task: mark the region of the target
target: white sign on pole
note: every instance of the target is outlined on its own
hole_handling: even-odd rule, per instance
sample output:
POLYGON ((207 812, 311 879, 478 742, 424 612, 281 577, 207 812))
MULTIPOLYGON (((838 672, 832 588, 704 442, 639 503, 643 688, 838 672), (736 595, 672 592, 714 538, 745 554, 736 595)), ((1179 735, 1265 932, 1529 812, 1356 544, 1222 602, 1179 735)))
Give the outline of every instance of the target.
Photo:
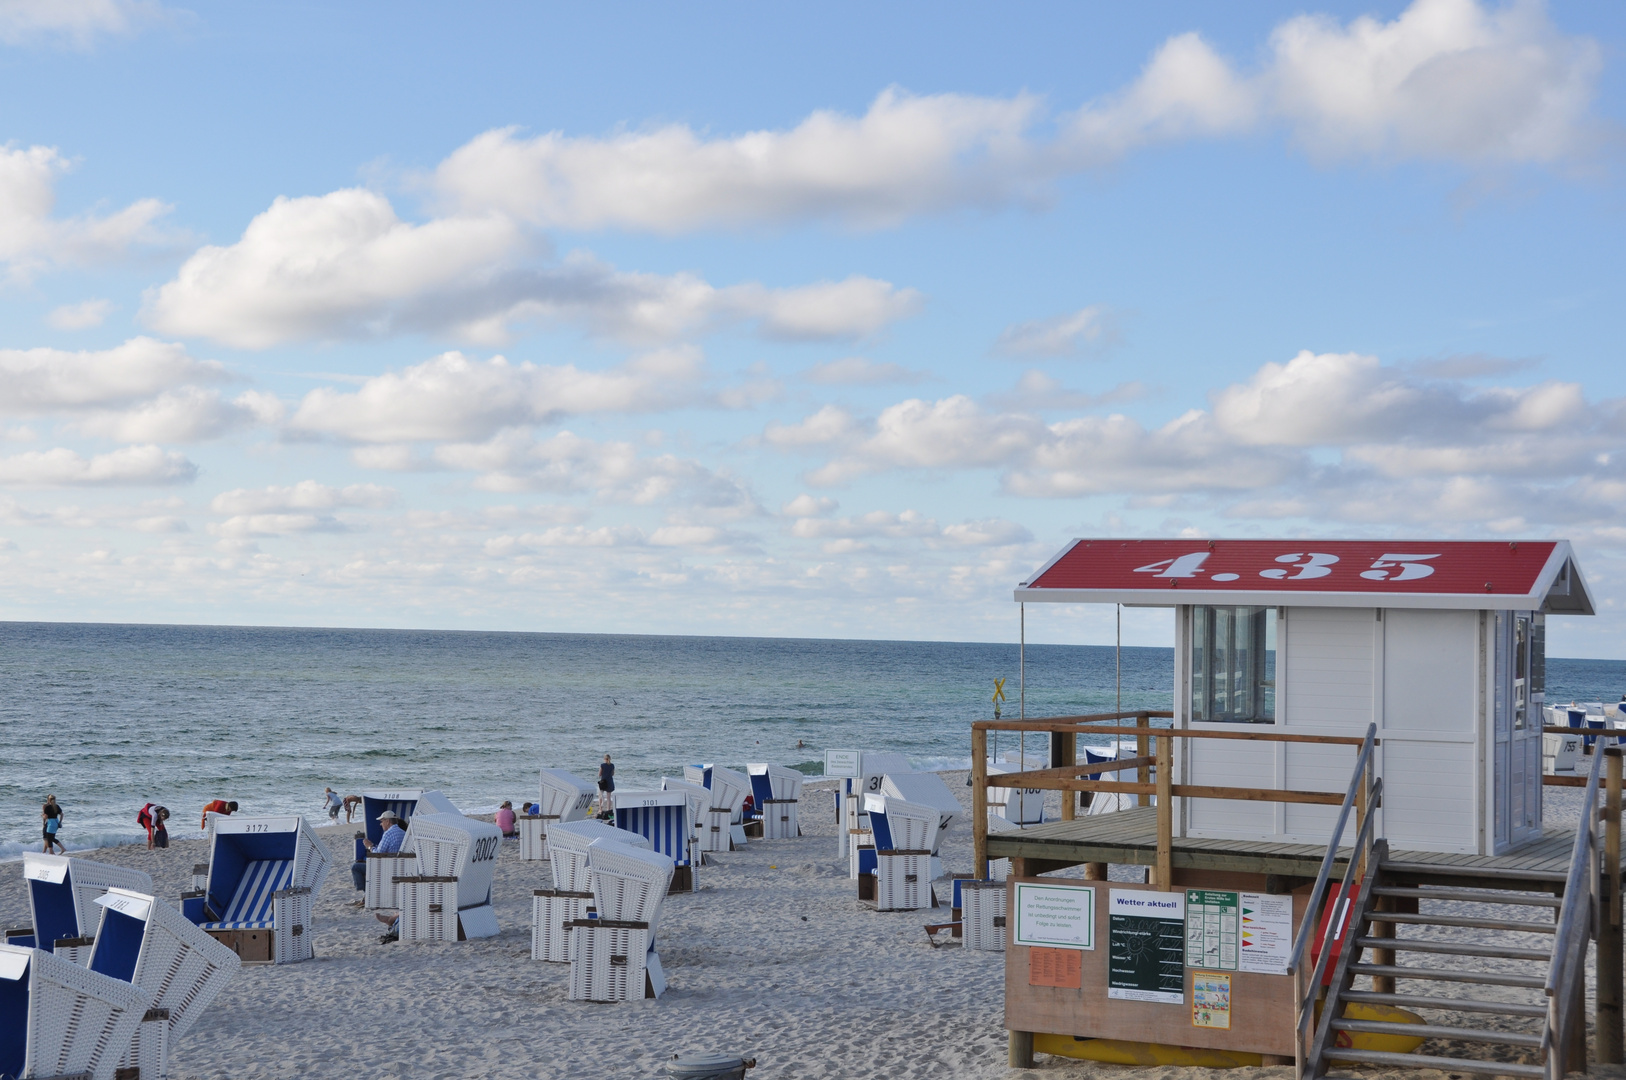
POLYGON ((1095 888, 1020 882, 1015 885, 1015 923, 1013 940, 1016 945, 1094 950, 1095 888))
POLYGON ((858 778, 862 776, 862 752, 857 750, 827 750, 825 752, 824 774, 826 777, 847 778, 858 778))

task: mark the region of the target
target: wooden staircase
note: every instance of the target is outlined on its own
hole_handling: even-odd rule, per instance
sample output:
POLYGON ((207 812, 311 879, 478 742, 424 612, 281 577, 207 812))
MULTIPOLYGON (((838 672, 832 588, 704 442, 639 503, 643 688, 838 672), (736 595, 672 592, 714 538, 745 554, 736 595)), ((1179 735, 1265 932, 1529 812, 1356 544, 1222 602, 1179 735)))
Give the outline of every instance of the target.
MULTIPOLYGON (((1361 885, 1306 1063, 1309 1077, 1337 1075, 1328 1070, 1351 1066, 1422 1068, 1536 1079, 1549 1076, 1550 1048, 1562 1043, 1550 1028, 1555 1011, 1545 993, 1553 965, 1553 944, 1567 875, 1535 871, 1488 877, 1484 871, 1441 864, 1389 861, 1386 842, 1378 840, 1372 846, 1368 871, 1361 885), (1350 1037, 1361 1034, 1419 1037, 1448 1044, 1438 1052, 1404 1053, 1350 1048, 1350 1037), (1344 1018, 1345 1003, 1390 1006, 1423 1014, 1424 1024, 1344 1018), (1468 930, 1494 930, 1509 940, 1489 945, 1463 939, 1468 930)), ((1571 1049, 1584 1034, 1584 1013, 1579 1008, 1563 1010, 1571 1049)))

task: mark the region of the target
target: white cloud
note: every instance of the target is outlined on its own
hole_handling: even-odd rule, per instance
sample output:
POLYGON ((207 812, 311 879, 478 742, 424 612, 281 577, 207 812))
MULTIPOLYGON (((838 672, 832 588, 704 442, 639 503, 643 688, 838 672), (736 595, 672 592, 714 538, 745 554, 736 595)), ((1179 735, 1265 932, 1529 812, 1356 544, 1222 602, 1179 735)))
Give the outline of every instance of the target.
POLYGON ((1590 154, 1600 124, 1589 114, 1602 64, 1597 42, 1560 33, 1533 0, 1493 9, 1472 0, 1417 0, 1389 23, 1362 16, 1344 25, 1326 16, 1296 16, 1275 28, 1255 69, 1240 70, 1193 32, 1176 35, 1159 46, 1135 81, 1054 120, 1031 94, 1005 98, 955 94, 915 96, 893 87, 880 93, 861 117, 819 110, 791 128, 709 138, 682 124, 592 138, 554 132, 526 138, 509 128, 484 132, 444 159, 429 181, 452 213, 499 212, 545 227, 576 229, 618 228, 665 233, 829 219, 861 227, 891 226, 918 214, 1045 199, 1057 178, 1111 164, 1142 147, 1281 127, 1318 157, 1426 158, 1470 164, 1549 163, 1590 154))
POLYGON ((538 321, 582 326, 597 335, 637 343, 659 343, 741 321, 753 323, 764 336, 795 339, 844 339, 870 336, 920 309, 918 293, 864 276, 780 290, 749 283, 719 288, 690 273, 663 275, 619 271, 586 254, 576 253, 556 263, 543 263, 545 245, 512 218, 495 212, 436 218, 419 225, 401 221, 385 197, 359 188, 316 197, 280 198, 251 222, 236 245, 202 247, 184 263, 175 278, 148 295, 143 316, 149 325, 176 336, 203 336, 236 347, 259 349, 290 341, 378 337, 411 331, 446 334, 483 345, 507 341, 515 324, 538 321))
POLYGON ((795 538, 823 540, 822 551, 833 556, 872 549, 871 540, 923 541, 929 547, 995 547, 1032 542, 1033 536, 1024 526, 1003 519, 990 518, 945 526, 913 509, 900 512, 876 511, 844 518, 798 516, 790 531, 795 538))
POLYGON ((66 448, 24 453, 0 458, 0 486, 34 488, 83 486, 160 485, 190 483, 197 475, 197 467, 178 452, 164 451, 155 445, 127 447, 86 458, 66 448))
POLYGON ((129 405, 190 383, 221 381, 227 373, 219 362, 194 360, 183 346, 139 336, 111 349, 75 352, 46 348, 24 350, 0 349, 0 415, 27 416, 129 405))
POLYGON ((802 373, 802 377, 809 382, 826 385, 876 385, 888 383, 906 383, 917 382, 929 376, 928 372, 910 370, 894 362, 876 362, 860 356, 850 356, 816 364, 802 373))
POLYGON ((1090 347, 1108 344, 1116 338, 1116 332, 1106 308, 1100 305, 1091 305, 1077 311, 1048 319, 1012 324, 1001 333, 994 346, 996 352, 1013 356, 1062 356, 1077 355, 1090 347))
POLYGON ((142 199, 108 215, 82 214, 66 218, 52 217, 56 202, 55 181, 71 164, 56 148, 36 145, 25 149, 6 144, 0 147, 0 261, 6 264, 12 280, 27 281, 38 271, 55 266, 97 264, 121 257, 132 245, 168 243, 175 239, 158 228, 157 221, 171 209, 157 199, 142 199))
POLYGON ((132 34, 145 24, 165 20, 170 15, 160 4, 139 0, 0 0, 0 41, 15 45, 39 40, 63 39, 77 47, 88 47, 99 35, 124 36, 132 34))
POLYGON ((1145 387, 1139 382, 1121 383, 1100 394, 1092 394, 1069 389, 1053 376, 1036 369, 1030 369, 1023 372, 1012 391, 992 394, 988 398, 989 402, 1002 409, 1042 412, 1059 410, 1080 411, 1133 400, 1145 395, 1145 387))
POLYGON ((350 531, 350 526, 332 515, 309 513, 265 513, 232 516, 221 522, 209 526, 209 533, 230 540, 277 537, 292 534, 321 533, 338 533, 350 531))
POLYGON ((274 423, 281 416, 281 406, 272 395, 261 392, 248 392, 229 402, 216 390, 185 387, 118 410, 93 411, 74 421, 72 427, 84 433, 124 442, 195 442, 217 438, 233 430, 259 423, 274 423))
POLYGON ((810 518, 823 517, 832 513, 838 506, 836 500, 826 497, 817 497, 804 492, 782 506, 781 513, 788 517, 797 518, 810 518))
MULTIPOLYGON (((322 387, 308 393, 287 425, 295 433, 331 436, 356 443, 399 444, 421 441, 473 441, 487 438, 506 427, 555 421, 566 416, 586 413, 651 411, 694 400, 698 360, 691 354, 664 354, 660 361, 638 360, 611 372, 588 372, 571 365, 549 366, 510 362, 500 356, 485 362, 451 351, 409 368, 372 377, 352 392, 322 387)), ((398 458, 405 450, 388 451, 398 458)))
POLYGON ((113 306, 110 301, 103 299, 91 299, 74 304, 57 306, 47 316, 47 322, 56 329, 69 330, 84 329, 101 325, 111 311, 113 306))
POLYGON ((397 492, 391 488, 370 484, 353 484, 341 488, 325 485, 313 480, 306 480, 293 485, 234 489, 215 496, 210 505, 213 512, 230 515, 249 515, 301 511, 324 511, 345 508, 383 508, 393 505, 397 498, 397 492))

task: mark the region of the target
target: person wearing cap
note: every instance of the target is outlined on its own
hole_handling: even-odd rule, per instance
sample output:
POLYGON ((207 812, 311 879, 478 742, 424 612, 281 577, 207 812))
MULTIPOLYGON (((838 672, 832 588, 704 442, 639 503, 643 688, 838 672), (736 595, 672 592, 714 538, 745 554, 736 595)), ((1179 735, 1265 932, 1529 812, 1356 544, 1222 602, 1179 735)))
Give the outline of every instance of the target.
MULTIPOLYGON (((400 824, 401 818, 392 810, 386 809, 377 819, 385 830, 376 845, 363 837, 362 843, 370 851, 381 853, 392 853, 400 851, 406 835, 400 824)), ((366 868, 364 860, 358 860, 352 863, 353 884, 358 891, 365 890, 366 868)))

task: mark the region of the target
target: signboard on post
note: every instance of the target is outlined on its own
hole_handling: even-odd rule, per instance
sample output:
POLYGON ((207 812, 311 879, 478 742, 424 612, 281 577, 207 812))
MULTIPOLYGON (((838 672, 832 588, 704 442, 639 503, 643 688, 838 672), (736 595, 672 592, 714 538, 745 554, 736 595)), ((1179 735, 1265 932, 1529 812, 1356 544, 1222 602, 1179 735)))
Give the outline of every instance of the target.
POLYGON ((1019 881, 1015 886, 1013 943, 1017 945, 1094 950, 1095 888, 1019 881))
POLYGON ((827 749, 825 753, 824 772, 825 777, 844 778, 858 778, 862 777, 862 752, 857 750, 833 750, 827 749))
POLYGON ((1109 903, 1109 998, 1183 1005, 1185 1001, 1184 973, 1186 913, 1186 894, 1178 893, 1111 889, 1109 903))

